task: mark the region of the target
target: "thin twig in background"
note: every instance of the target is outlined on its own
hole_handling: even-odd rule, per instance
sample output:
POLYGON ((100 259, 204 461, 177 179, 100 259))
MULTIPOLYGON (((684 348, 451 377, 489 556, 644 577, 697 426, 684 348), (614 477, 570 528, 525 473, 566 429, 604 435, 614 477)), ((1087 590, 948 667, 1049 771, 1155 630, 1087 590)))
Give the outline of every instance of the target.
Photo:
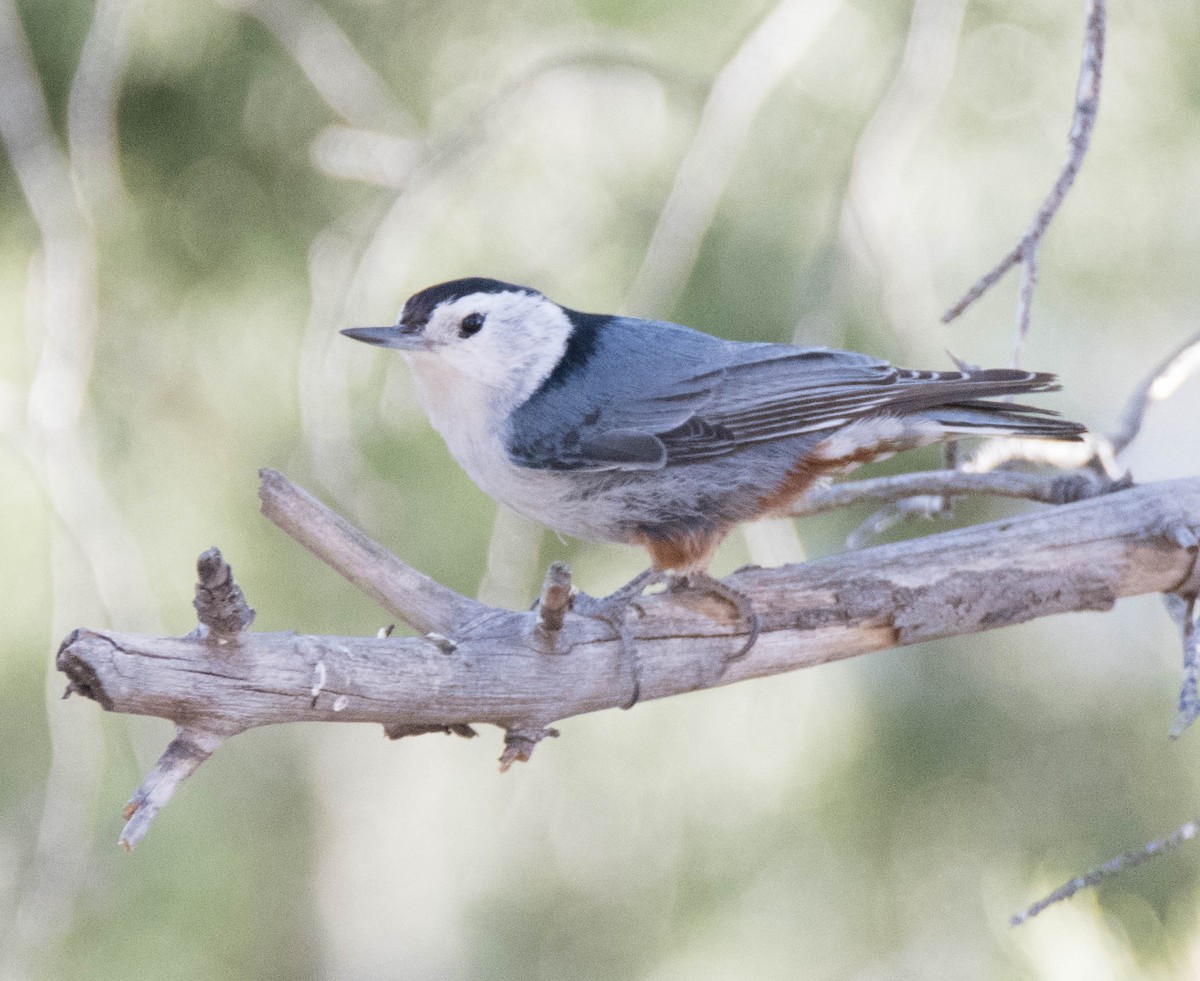
POLYGON ((1082 889, 1094 886, 1104 879, 1140 865, 1152 858, 1164 853, 1195 837, 1200 826, 1196 819, 1184 824, 1170 834, 1139 848, 1128 851, 1113 858, 1082 876, 1076 877, 1042 899, 1016 914, 1010 920, 1011 926, 1018 926, 1038 915, 1050 906, 1073 896, 1082 889))
POLYGON ((913 6, 904 51, 893 80, 863 129, 853 153, 850 175, 841 209, 838 238, 846 263, 867 267, 878 285, 887 323, 904 337, 924 326, 925 313, 937 302, 927 249, 919 231, 908 188, 904 186, 905 164, 917 146, 952 80, 961 37, 965 0, 918 0, 913 6))
POLYGON ((1014 367, 1019 366, 1024 343, 1029 330, 1033 292, 1036 283, 1038 254, 1042 238, 1075 181, 1089 146, 1098 111, 1104 51, 1106 23, 1106 0, 1087 0, 1084 49, 1070 133, 1067 159, 1056 181, 1018 243, 959 300, 943 314, 942 322, 949 323, 958 317, 994 285, 1012 267, 1021 264, 1023 268, 1017 311, 1013 358, 1014 367))
POLYGON ((323 7, 305 0, 217 0, 224 6, 241 12, 260 22, 276 39, 306 76, 316 92, 329 108, 352 126, 364 129, 377 129, 392 135, 418 132, 419 127, 413 115, 396 99, 383 79, 359 53, 347 36, 323 7))
MULTIPOLYGON (((951 323, 1018 262, 1022 268, 1017 307, 1017 323, 1011 364, 1019 368, 1030 322, 1033 297, 1038 275, 1038 252, 1041 240, 1075 180, 1090 142, 1098 109, 1105 34, 1106 0, 1088 0, 1084 49, 1069 139, 1068 157, 1056 181, 1019 242, 996 266, 983 276, 962 299, 943 314, 943 323, 951 323)), ((1043 441, 996 439, 984 444, 960 469, 976 472, 992 468, 1006 459, 1029 459, 1028 455, 1055 454, 1054 464, 1063 468, 1081 467, 1105 451, 1097 443, 1067 444, 1046 449, 1043 441)), ((860 547, 870 538, 912 517, 945 517, 952 512, 952 498, 923 497, 895 501, 869 517, 847 538, 849 547, 860 547)), ((1114 465, 1105 468, 1114 480, 1117 476, 1114 465)))
MULTIPOLYGON (((1197 685, 1200 680, 1200 624, 1197 617, 1197 596, 1193 593, 1187 595, 1171 594, 1168 598, 1169 607, 1177 606, 1177 620, 1182 634, 1183 664, 1183 679, 1180 692, 1178 714, 1170 733, 1171 739, 1178 739, 1200 716, 1200 692, 1197 685)), ((1180 532, 1180 544, 1184 547, 1196 548, 1197 542, 1196 534, 1189 529, 1180 532)))
POLYGON ((121 177, 117 109, 122 81, 132 48, 132 26, 145 0, 96 0, 91 29, 87 33, 70 90, 67 120, 67 137, 72 169, 86 207, 93 222, 97 221, 125 196, 121 177))
MULTIPOLYGON (((13 0, 0 0, 0 137, 37 228, 41 249, 31 261, 27 289, 27 319, 37 359, 18 442, 34 470, 56 520, 50 522, 51 580, 50 631, 57 634, 85 603, 99 601, 98 618, 159 629, 141 553, 104 486, 87 426, 88 390, 99 322, 96 249, 91 230, 77 203, 73 168, 56 135, 25 30, 13 0)), ((22 977, 35 957, 70 928, 77 897, 91 861, 93 809, 103 771, 103 743, 97 726, 49 709, 58 699, 53 673, 46 676, 51 755, 35 854, 22 877, 0 974, 22 977)), ((105 3, 84 40, 81 69, 90 74, 102 62, 109 72, 110 97, 99 101, 114 112, 122 57, 100 55, 117 9, 105 3)), ((71 105, 81 105, 80 82, 72 87, 71 105)), ((114 128, 112 119, 93 121, 100 130, 114 128)))
POLYGON ((543 526, 503 505, 498 504, 487 552, 485 569, 477 593, 477 599, 492 605, 516 609, 526 606, 529 601, 529 588, 537 573, 539 554, 544 535, 543 526))
POLYGON ((701 246, 746 140, 751 124, 768 97, 796 66, 840 6, 839 0, 783 0, 771 10, 717 74, 696 131, 680 165, 645 254, 623 307, 640 316, 665 315, 676 301, 692 272, 701 246))
POLYGON ((1114 458, 1119 457, 1130 445, 1140 432, 1146 413, 1151 405, 1169 398, 1186 379, 1200 367, 1200 331, 1189 337, 1157 365, 1137 388, 1127 402, 1113 429, 1107 439, 1114 458))

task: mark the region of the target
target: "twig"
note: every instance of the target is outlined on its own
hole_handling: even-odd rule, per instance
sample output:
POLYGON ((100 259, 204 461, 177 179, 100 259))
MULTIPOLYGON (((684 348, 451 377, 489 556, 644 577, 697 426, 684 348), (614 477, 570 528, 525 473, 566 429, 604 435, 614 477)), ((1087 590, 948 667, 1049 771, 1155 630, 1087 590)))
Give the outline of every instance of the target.
POLYGON ((940 470, 860 480, 812 490, 799 499, 788 512, 791 517, 803 517, 863 503, 890 503, 917 496, 936 496, 941 499, 949 495, 978 494, 1021 499, 1051 504, 1061 504, 1085 499, 1119 488, 1099 475, 1089 472, 1050 476, 1013 471, 997 471, 977 473, 954 470, 940 470))
POLYGON ((74 174, 90 218, 94 222, 111 213, 113 205, 125 195, 121 178, 117 112, 122 81, 132 48, 132 26, 145 0, 98 0, 94 5, 93 20, 83 44, 69 94, 67 125, 67 135, 74 174))
POLYGON ((1073 896, 1082 889, 1092 887, 1104 879, 1135 867, 1182 844, 1196 836, 1200 826, 1196 819, 1186 823, 1167 836, 1117 856, 1089 872, 1068 882, 1037 902, 1011 917, 1009 925, 1018 926, 1041 913, 1048 907, 1073 896))
POLYGON ((553 562, 547 570, 539 599, 537 620, 539 628, 550 634, 556 633, 562 629, 566 612, 570 608, 572 587, 570 569, 564 562, 553 562))
POLYGON ((536 745, 544 738, 560 736, 559 730, 551 727, 514 727, 506 730, 504 739, 505 747, 500 759, 500 772, 507 772, 514 762, 528 762, 536 745))
POLYGON ((240 588, 234 580, 231 568, 217 547, 213 547, 200 555, 197 565, 198 578, 193 604, 196 609, 200 623, 218 637, 234 635, 249 628, 255 619, 255 611, 248 605, 240 588))
MULTIPOLYGON (((1183 673, 1179 701, 1179 711, 1170 733, 1172 739, 1178 739, 1200 715, 1200 692, 1198 688, 1198 676, 1200 672, 1200 624, 1197 619, 1197 596, 1193 595, 1171 597, 1180 607, 1178 615, 1182 638, 1183 662, 1183 673)), ((1191 548, 1196 548, 1194 533, 1191 548)))
POLYGON ((1129 398, 1108 439, 1114 456, 1118 456, 1126 450, 1139 434, 1150 405, 1169 398, 1187 378, 1200 367, 1200 331, 1188 338, 1153 368, 1129 398))
POLYGON ((1020 368, 1025 344, 1030 327, 1031 320, 1033 296, 1038 277, 1038 255, 1040 244, 1040 236, 1025 249, 1022 257, 1016 321, 1016 328, 1010 365, 1014 368, 1020 368))
POLYGON ((527 604, 530 586, 536 574, 541 543, 545 533, 544 526, 500 504, 496 510, 486 555, 485 570, 475 597, 483 603, 517 609, 527 604))
POLYGON ((1018 363, 1029 325, 1033 293, 1037 272, 1037 254, 1042 238, 1075 181, 1090 143, 1098 110, 1104 52, 1106 21, 1106 0, 1088 0, 1084 48, 1069 138, 1068 156, 1059 176, 1018 243, 993 268, 983 275, 959 301, 946 310, 942 317, 943 323, 949 323, 958 317, 985 293, 1010 269, 1020 263, 1024 266, 1017 313, 1017 331, 1014 346, 1014 365, 1018 363))
POLYGON ((488 607, 462 596, 409 566, 276 471, 264 468, 260 473, 261 513, 320 559, 375 599, 384 608, 423 633, 453 634, 455 626, 487 611, 488 607))
POLYGON ((155 766, 128 802, 123 812, 126 823, 119 839, 120 844, 128 851, 132 851, 145 835, 158 813, 170 800, 182 782, 190 776, 221 745, 222 737, 209 733, 181 726, 155 766))

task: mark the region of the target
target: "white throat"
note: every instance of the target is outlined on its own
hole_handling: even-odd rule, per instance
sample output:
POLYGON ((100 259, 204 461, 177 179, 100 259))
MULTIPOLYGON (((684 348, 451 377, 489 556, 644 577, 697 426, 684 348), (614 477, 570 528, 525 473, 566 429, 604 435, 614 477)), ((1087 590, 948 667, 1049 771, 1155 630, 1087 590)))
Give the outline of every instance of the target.
POLYGON ((493 492, 492 484, 509 464, 503 443, 503 429, 511 412, 528 399, 551 374, 564 355, 572 326, 563 309, 539 294, 511 293, 466 296, 436 308, 426 329, 432 345, 428 351, 403 352, 413 370, 420 400, 433 427, 440 433, 457 462, 486 491, 493 492), (462 318, 472 313, 485 313, 485 326, 475 335, 462 340, 456 333, 462 318))

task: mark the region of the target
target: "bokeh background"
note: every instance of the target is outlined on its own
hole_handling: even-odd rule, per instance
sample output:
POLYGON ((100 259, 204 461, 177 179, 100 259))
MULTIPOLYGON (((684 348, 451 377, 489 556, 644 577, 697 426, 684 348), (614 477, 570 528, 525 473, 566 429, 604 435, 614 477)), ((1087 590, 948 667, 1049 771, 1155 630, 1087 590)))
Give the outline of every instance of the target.
MULTIPOLYGON (((1168 832, 1198 809, 1197 732, 1169 743, 1180 658, 1178 636, 1155 597, 1123 602, 1112 614, 1078 614, 569 721, 529 764, 499 775, 500 738, 385 740, 376 727, 312 726, 250 732, 228 743, 186 784, 134 855, 116 847, 122 805, 171 734, 166 722, 111 716, 62 692, 52 653, 74 626, 180 633, 190 630, 194 558, 220 544, 266 629, 372 634, 387 616, 258 516, 256 469, 275 466, 323 497, 416 566, 460 590, 516 607, 528 604, 546 562, 565 557, 590 593, 614 588, 641 567, 632 550, 560 541, 495 508, 459 471, 424 421, 402 362, 338 338, 344 325, 390 323, 409 292, 463 274, 527 283, 576 308, 662 315, 732 337, 851 346, 922 368, 948 365, 945 348, 974 363, 1008 363, 1016 284, 1012 276, 951 329, 938 314, 1014 242, 1062 163, 1081 46, 1084 4, 981 0, 751 0, 396 0, 0 0, 0 973, 15 978, 1014 978, 1168 978, 1200 975, 1200 853, 1192 845, 1010 931, 1006 917, 1061 881, 1119 851, 1168 832)), ((1057 408, 1103 431, 1139 379, 1200 320, 1200 7, 1182 0, 1113 7, 1098 132, 1080 178, 1044 245, 1027 364, 1062 374, 1057 408)), ((1154 409, 1128 461, 1140 480, 1197 473, 1199 384, 1154 409)), ((755 528, 727 543, 715 571, 834 552, 865 513, 755 528)), ((1012 502, 963 504, 959 523, 1022 510, 1012 502)), ((937 456, 919 453, 890 467, 929 467, 937 456)))

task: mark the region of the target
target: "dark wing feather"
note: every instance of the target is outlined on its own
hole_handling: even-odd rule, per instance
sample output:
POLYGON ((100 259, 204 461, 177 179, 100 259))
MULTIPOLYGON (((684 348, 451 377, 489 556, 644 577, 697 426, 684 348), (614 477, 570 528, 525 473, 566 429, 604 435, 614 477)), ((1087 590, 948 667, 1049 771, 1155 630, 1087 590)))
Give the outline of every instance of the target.
MULTIPOLYGON (((1049 410, 985 401, 990 397, 1057 390, 1053 375, 1006 369, 983 370, 969 373, 908 371, 879 363, 867 377, 845 378, 838 382, 806 386, 802 374, 794 380, 792 389, 764 395, 756 404, 732 404, 705 412, 704 421, 721 437, 697 439, 680 429, 660 435, 671 463, 690 463, 723 455, 751 445, 835 429, 859 418, 874 415, 911 415, 950 406, 962 407, 993 416, 993 426, 1012 425, 1015 430, 1026 430, 1023 413, 1054 416, 1049 410)), ((1067 435, 1060 424, 1039 427, 1042 434, 1067 435)))

